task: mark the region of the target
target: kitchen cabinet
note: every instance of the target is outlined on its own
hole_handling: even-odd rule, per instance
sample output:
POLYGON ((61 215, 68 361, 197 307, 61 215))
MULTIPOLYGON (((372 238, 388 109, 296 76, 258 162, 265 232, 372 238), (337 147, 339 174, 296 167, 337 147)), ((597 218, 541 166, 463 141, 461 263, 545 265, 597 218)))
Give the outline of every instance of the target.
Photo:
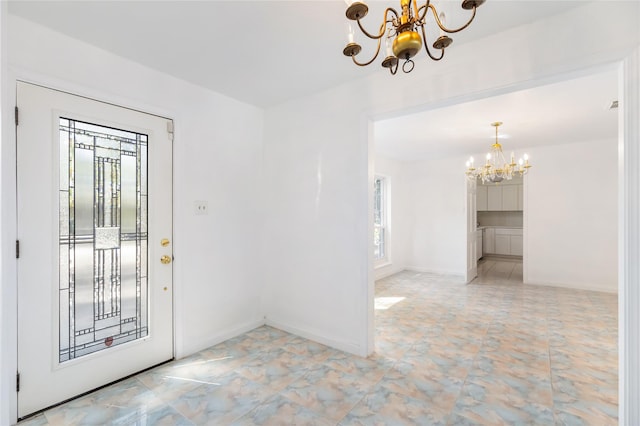
POLYGON ((517 208, 518 211, 522 211, 524 210, 523 205, 523 186, 524 185, 520 184, 516 186, 519 188, 518 189, 518 193, 517 208))
POLYGON ((476 230, 476 261, 478 261, 483 255, 483 232, 482 230, 478 230, 477 232, 476 230))
POLYGON ((518 185, 506 185, 502 187, 502 210, 507 211, 513 211, 517 210, 518 204, 518 185))
POLYGON ((485 228, 483 231, 483 253, 495 253, 495 228, 485 228))
POLYGON ((510 254, 513 255, 518 256, 522 256, 523 254, 523 239, 522 235, 511 235, 510 238, 510 254))
POLYGON ((478 185, 477 188, 477 198, 476 196, 477 211, 486 211, 488 210, 488 206, 487 191, 488 187, 484 185, 478 185))
POLYGON ((489 211, 498 211, 502 210, 502 186, 494 185, 490 185, 492 186, 487 186, 487 197, 488 203, 487 201, 489 211))
POLYGON ((510 235, 496 234, 495 237, 495 253, 501 255, 510 255, 510 235))
POLYGON ((510 228, 499 228, 495 230, 495 254, 504 255, 519 256, 523 256, 523 242, 522 229, 510 228))
POLYGON ((477 207, 477 211, 523 211, 523 184, 504 184, 496 185, 492 184, 490 185, 478 185, 476 201, 477 207))

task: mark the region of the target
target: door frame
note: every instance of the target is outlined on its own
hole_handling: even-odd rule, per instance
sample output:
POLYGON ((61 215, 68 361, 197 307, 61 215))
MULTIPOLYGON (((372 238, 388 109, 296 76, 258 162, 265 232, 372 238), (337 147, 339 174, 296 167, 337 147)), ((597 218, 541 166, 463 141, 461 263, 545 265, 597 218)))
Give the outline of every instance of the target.
MULTIPOLYGON (((523 275, 523 284, 528 284, 527 251, 528 226, 527 223, 527 198, 525 195, 527 192, 528 179, 524 176, 522 176, 523 196, 523 207, 522 211, 523 215, 523 223, 522 227, 523 239, 523 253, 522 257, 523 275)), ((469 201, 467 196, 465 206, 468 216, 469 206, 469 201)), ((466 246, 470 244, 469 237, 470 232, 467 232, 466 246)), ((467 271, 471 268, 467 260, 466 267, 467 271)), ((478 156, 475 152, 474 156, 482 158, 484 154, 478 156)), ((467 276, 467 283, 470 282, 467 276)), ((475 192, 477 198, 477 189, 475 192)), ((477 200, 476 202, 476 211, 477 209, 477 200)))
POLYGON ((465 208, 466 230, 466 242, 465 246, 466 260, 465 283, 470 284, 477 276, 478 269, 477 266, 477 246, 476 242, 477 222, 477 179, 470 180, 461 174, 461 179, 465 178, 465 208))
POLYGON ((180 330, 182 310, 179 302, 182 298, 182 288, 178 283, 180 265, 175 261, 179 253, 180 241, 176 239, 175 197, 176 179, 176 144, 180 137, 179 113, 121 96, 116 96, 97 89, 71 83, 67 81, 21 69, 8 68, 6 74, 2 76, 0 96, 2 116, 1 141, 11 141, 11 145, 3 144, 1 154, 1 181, 0 201, 3 205, 0 227, 2 238, 0 273, 2 278, 2 283, 11 282, 11 286, 2 285, 0 296, 3 329, 0 342, 0 376, 3 380, 0 390, 0 414, 5 418, 2 410, 7 410, 11 424, 16 424, 18 417, 18 399, 14 380, 18 369, 17 341, 18 337, 18 318, 17 301, 18 289, 17 260, 15 254, 15 243, 17 236, 17 131, 14 122, 14 109, 17 104, 17 85, 19 81, 36 85, 109 104, 153 115, 173 121, 174 137, 172 148, 172 162, 171 179, 173 187, 171 205, 172 213, 173 281, 172 303, 173 307, 172 326, 172 346, 174 358, 179 358, 182 354, 179 343, 181 339, 176 330, 180 330), (13 228, 9 232, 7 224, 13 228))

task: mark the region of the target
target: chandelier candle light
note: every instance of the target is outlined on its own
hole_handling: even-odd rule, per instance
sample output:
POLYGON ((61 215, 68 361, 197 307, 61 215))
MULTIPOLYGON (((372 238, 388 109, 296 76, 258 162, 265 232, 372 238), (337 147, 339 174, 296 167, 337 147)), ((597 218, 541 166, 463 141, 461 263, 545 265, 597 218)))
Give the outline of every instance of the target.
POLYGON ((402 67, 403 72, 408 73, 414 69, 414 62, 410 59, 419 52, 424 44, 427 55, 434 61, 438 61, 443 58, 445 49, 454 41, 446 33, 456 33, 468 27, 475 17, 477 7, 483 4, 485 0, 462 0, 462 8, 473 12, 468 22, 458 29, 448 29, 445 25, 445 18, 444 13, 438 14, 435 6, 428 0, 418 8, 417 0, 400 0, 401 13, 390 7, 386 8, 378 33, 372 34, 363 28, 361 21, 368 13, 368 7, 363 1, 356 1, 346 0, 349 5, 346 11, 346 16, 349 20, 356 21, 362 33, 369 38, 377 41, 377 46, 375 54, 372 59, 366 62, 358 62, 355 57, 361 52, 361 46, 354 41, 354 32, 350 23, 348 33, 348 43, 343 50, 344 55, 352 58, 353 62, 359 66, 366 66, 370 64, 377 58, 380 51, 382 37, 385 37, 385 46, 386 56, 381 65, 395 75, 398 69, 399 60, 405 61, 402 67), (439 56, 432 54, 427 43, 425 28, 427 15, 430 10, 440 30, 440 35, 433 44, 433 48, 441 51, 439 56), (422 37, 418 32, 419 28, 422 37))
POLYGON ((474 160, 472 156, 466 163, 466 175, 470 180, 481 179, 484 184, 489 182, 498 184, 505 179, 510 181, 514 176, 522 176, 528 173, 530 167, 528 155, 525 153, 523 157, 516 163, 514 154, 512 151, 510 162, 506 161, 502 150, 502 146, 498 141, 498 127, 504 123, 500 122, 495 122, 490 125, 495 127, 496 137, 495 141, 486 157, 486 164, 478 168, 474 168, 474 160))

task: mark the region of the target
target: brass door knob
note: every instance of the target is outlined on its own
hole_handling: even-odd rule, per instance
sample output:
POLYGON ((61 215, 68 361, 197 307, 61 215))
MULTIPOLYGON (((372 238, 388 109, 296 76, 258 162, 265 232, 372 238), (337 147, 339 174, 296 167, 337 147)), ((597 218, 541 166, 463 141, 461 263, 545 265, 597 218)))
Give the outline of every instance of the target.
POLYGON ((160 260, 162 264, 167 264, 171 263, 171 257, 167 255, 163 255, 160 260))

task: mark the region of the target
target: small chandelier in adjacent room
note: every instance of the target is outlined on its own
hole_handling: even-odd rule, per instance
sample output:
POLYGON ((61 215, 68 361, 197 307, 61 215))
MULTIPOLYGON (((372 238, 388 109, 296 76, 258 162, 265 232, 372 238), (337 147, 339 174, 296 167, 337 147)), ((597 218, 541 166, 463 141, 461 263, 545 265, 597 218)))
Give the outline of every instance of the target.
POLYGON ((449 46, 453 41, 447 34, 455 33, 463 30, 469 26, 475 17, 477 7, 483 4, 486 0, 462 0, 462 8, 466 10, 472 10, 472 15, 467 23, 456 29, 450 29, 445 26, 445 17, 443 12, 439 14, 430 0, 425 0, 425 3, 418 7, 417 0, 400 0, 401 13, 390 7, 386 8, 378 33, 373 34, 364 29, 361 20, 368 14, 368 6, 362 1, 345 0, 350 4, 346 11, 346 15, 349 20, 356 21, 363 34, 369 38, 377 41, 376 51, 372 59, 364 62, 357 61, 356 56, 361 52, 361 46, 355 42, 353 29, 349 23, 348 43, 343 50, 344 55, 352 58, 353 62, 359 66, 366 66, 372 63, 378 56, 383 38, 384 38, 386 55, 381 64, 383 68, 388 68, 393 75, 397 73, 399 60, 404 60, 402 67, 403 72, 408 73, 414 69, 414 62, 410 59, 419 52, 424 44, 427 55, 434 61, 438 61, 443 58, 445 48, 449 46), (425 27, 429 10, 433 13, 434 21, 441 33, 432 46, 434 50, 440 50, 440 55, 432 54, 427 42, 425 27), (422 35, 418 34, 418 29, 422 35))
POLYGON ((474 160, 472 156, 466 163, 466 175, 470 180, 481 179, 483 183, 499 183, 504 180, 510 180, 515 176, 522 176, 528 173, 530 166, 528 156, 525 152, 523 157, 519 159, 518 163, 515 162, 515 156, 513 152, 511 154, 510 162, 507 162, 502 151, 502 146, 498 141, 498 127, 504 123, 500 122, 495 122, 490 125, 495 127, 496 136, 495 143, 491 145, 490 151, 486 156, 486 164, 477 168, 474 167, 474 160))

